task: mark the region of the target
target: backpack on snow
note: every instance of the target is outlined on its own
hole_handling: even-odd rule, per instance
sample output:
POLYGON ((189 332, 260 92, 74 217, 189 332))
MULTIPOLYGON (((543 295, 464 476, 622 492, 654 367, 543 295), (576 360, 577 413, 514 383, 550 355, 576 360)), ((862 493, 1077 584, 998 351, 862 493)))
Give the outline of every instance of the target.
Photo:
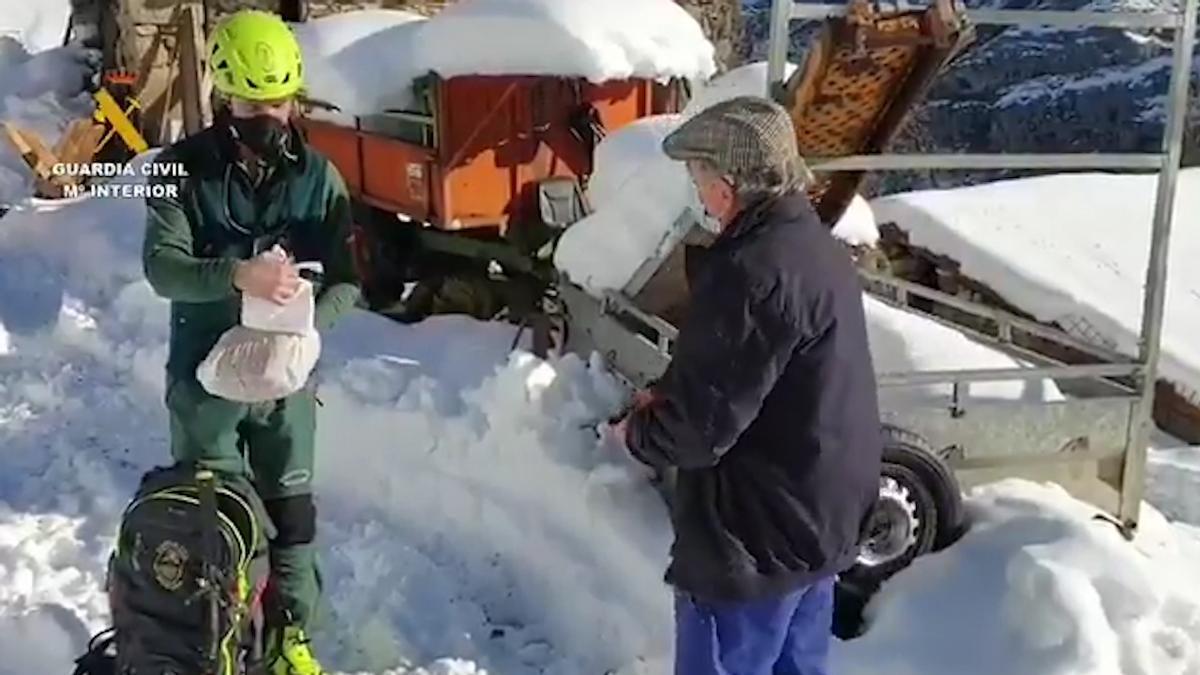
POLYGON ((243 478, 199 470, 185 463, 149 471, 122 516, 115 550, 109 560, 107 586, 113 628, 94 638, 87 653, 77 660, 76 675, 240 675, 261 657, 262 596, 268 575, 267 543, 272 534, 264 506, 251 485, 243 478))

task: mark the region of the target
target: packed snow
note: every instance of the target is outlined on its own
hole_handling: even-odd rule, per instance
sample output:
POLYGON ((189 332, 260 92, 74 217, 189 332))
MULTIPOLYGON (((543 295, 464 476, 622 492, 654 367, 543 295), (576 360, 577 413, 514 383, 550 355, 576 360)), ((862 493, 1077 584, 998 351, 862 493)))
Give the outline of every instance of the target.
MULTIPOLYGON (((915 192, 876 199, 871 203, 879 223, 893 222, 909 234, 910 243, 958 260, 963 274, 988 284, 1009 302, 1043 321, 1055 321, 1074 336, 1131 355, 1136 354, 1156 183, 1155 175, 1084 174, 1047 176, 1003 181, 973 187, 915 192)), ((1200 390, 1200 345, 1194 338, 1200 331, 1200 267, 1194 264, 1200 256, 1200 230, 1190 225, 1200 213, 1200 169, 1185 169, 1180 176, 1171 244, 1161 374, 1190 395, 1200 390)))
MULTIPOLYGON (((663 255, 678 244, 692 225, 703 220, 703 209, 684 165, 667 157, 661 150, 662 139, 686 120, 710 106, 738 96, 762 96, 766 88, 766 63, 754 62, 719 75, 697 89, 682 113, 646 117, 609 134, 596 148, 594 171, 586 190, 592 213, 570 228, 559 241, 554 264, 575 283, 593 293, 625 288, 643 261, 663 255)), ((833 230, 835 235, 854 245, 873 245, 879 237, 870 204, 857 194, 833 230)), ((789 63, 789 75, 796 67, 789 63)))
POLYGON ((445 78, 463 75, 557 75, 584 78, 594 82, 640 78, 663 80, 675 77, 703 81, 715 72, 714 48, 695 19, 673 0, 606 0, 602 4, 585 0, 471 0, 450 5, 430 19, 400 11, 366 10, 319 18, 296 27, 306 62, 313 64, 306 81, 312 96, 337 104, 345 115, 364 115, 412 105, 412 80, 431 72, 445 78))

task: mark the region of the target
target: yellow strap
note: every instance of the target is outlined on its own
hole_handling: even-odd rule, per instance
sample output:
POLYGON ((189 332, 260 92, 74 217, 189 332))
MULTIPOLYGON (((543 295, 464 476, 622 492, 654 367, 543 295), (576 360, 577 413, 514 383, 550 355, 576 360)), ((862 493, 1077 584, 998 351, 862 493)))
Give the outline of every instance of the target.
POLYGON ((111 124, 113 128, 121 137, 129 148, 136 153, 145 152, 149 146, 145 139, 109 92, 105 88, 101 88, 93 94, 99 107, 99 111, 111 124))

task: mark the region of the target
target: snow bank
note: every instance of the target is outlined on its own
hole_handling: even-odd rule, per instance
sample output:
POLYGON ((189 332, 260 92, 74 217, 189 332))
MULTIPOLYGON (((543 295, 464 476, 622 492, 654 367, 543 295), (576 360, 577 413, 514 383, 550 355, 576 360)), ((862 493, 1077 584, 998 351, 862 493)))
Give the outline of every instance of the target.
MULTIPOLYGON (((758 61, 724 73, 698 89, 681 114, 648 117, 608 135, 597 147, 595 169, 588 187, 589 203, 594 212, 572 226, 559 241, 554 264, 578 284, 593 294, 624 287, 642 263, 673 248, 703 211, 683 163, 672 161, 661 150, 662 140, 682 122, 711 105, 742 95, 764 95, 766 79, 766 64, 758 61), (690 211, 691 219, 680 219, 690 211)), ((833 232, 853 245, 873 245, 879 237, 870 205, 857 195, 833 232)), ((791 63, 788 72, 796 67, 791 63)))
MULTIPOLYGON (((1136 355, 1156 177, 1149 175, 1078 174, 1028 178, 948 190, 916 192, 877 199, 872 204, 879 222, 894 222, 909 233, 911 243, 950 256, 961 263, 963 273, 986 283, 1012 303, 1042 320, 1057 322, 1075 336, 1131 355, 1136 355)), ((1181 173, 1172 238, 1161 367, 1164 376, 1194 395, 1200 387, 1200 301, 1200 230, 1191 225, 1200 212, 1200 169, 1187 169, 1181 173)))
POLYGON ((307 63, 311 64, 308 83, 312 95, 341 105, 344 114, 368 114, 389 107, 404 108, 412 104, 410 86, 414 78, 433 71, 441 76, 514 74, 582 77, 595 82, 633 78, 665 79, 677 77, 704 81, 715 72, 714 49, 693 17, 672 0, 607 0, 601 3, 584 0, 471 0, 450 5, 430 19, 401 11, 367 10, 321 18, 296 28, 307 63))
POLYGON ((943 552, 920 559, 885 585, 866 610, 872 626, 862 639, 836 645, 834 671, 848 675, 1027 675, 1182 675, 1200 670, 1200 597, 1197 593, 1195 563, 1181 547, 1178 535, 1157 512, 1146 508, 1137 544, 1128 544, 1111 524, 1094 518, 1095 511, 1057 487, 1012 480, 976 488, 967 503, 971 528, 961 541, 943 552))
POLYGON ((5 2, 0 17, 0 41, 11 40, 18 43, 30 52, 38 52, 61 46, 67 30, 71 9, 70 0, 37 0, 37 2, 5 2))
MULTIPOLYGON (((49 147, 53 147, 71 120, 90 115, 93 107, 91 98, 85 91, 86 82, 99 66, 99 53, 76 46, 63 47, 32 54, 11 38, 0 36, 0 121, 10 123, 39 134, 49 147)), ((6 138, 0 144, 0 206, 15 202, 32 192, 32 173, 6 138)))

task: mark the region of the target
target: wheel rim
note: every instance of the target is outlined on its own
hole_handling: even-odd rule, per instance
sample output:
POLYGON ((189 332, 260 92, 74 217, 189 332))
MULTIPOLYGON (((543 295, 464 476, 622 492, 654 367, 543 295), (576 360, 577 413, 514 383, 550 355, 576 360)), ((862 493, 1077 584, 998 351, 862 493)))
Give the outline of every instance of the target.
POLYGON ((910 490, 891 477, 883 476, 880 480, 880 490, 877 504, 871 518, 868 535, 863 544, 858 563, 868 567, 875 567, 889 563, 900 558, 917 543, 917 535, 920 523, 917 513, 917 505, 910 490))

